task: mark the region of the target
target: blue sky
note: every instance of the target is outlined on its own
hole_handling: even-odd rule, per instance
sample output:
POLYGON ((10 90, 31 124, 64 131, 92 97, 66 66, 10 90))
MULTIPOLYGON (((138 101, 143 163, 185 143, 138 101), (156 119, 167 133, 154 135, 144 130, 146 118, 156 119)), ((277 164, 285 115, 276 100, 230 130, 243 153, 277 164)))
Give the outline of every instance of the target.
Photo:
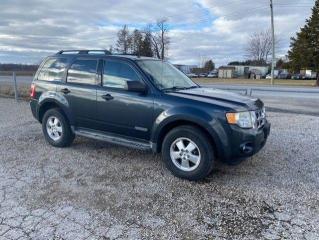
MULTIPOLYGON (((170 26, 170 34, 171 43, 169 49, 169 58, 173 63, 198 64, 207 59, 211 58, 219 65, 226 64, 230 61, 245 60, 245 49, 249 36, 256 32, 264 31, 270 28, 270 13, 268 0, 187 0, 163 0, 159 1, 149 0, 92 0, 88 1, 78 0, 66 0, 62 1, 50 0, 0 0, 0 62, 37 63, 44 57, 62 49, 86 48, 103 49, 115 44, 117 30, 127 23, 131 28, 143 28, 150 23, 155 23, 157 19, 168 18, 170 26)), ((276 35, 280 41, 277 50, 278 56, 284 56, 289 48, 289 39, 304 25, 305 21, 311 14, 311 8, 314 4, 314 0, 274 0, 275 13, 276 35)))

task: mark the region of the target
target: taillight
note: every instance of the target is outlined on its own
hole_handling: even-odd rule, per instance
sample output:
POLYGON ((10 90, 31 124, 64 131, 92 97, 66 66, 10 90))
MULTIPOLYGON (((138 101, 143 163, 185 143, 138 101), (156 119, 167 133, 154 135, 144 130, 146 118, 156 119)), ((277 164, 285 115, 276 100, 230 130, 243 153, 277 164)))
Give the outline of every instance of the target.
POLYGON ((32 84, 31 87, 30 92, 30 96, 31 98, 35 98, 36 96, 36 89, 35 84, 32 84))

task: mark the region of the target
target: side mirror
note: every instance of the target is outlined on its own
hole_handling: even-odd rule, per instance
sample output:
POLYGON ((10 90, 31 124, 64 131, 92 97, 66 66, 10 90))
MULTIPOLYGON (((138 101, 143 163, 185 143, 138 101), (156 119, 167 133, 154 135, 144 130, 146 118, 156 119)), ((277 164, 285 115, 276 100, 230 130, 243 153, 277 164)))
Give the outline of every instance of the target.
POLYGON ((128 91, 134 92, 145 93, 146 93, 147 90, 147 86, 143 83, 139 81, 128 81, 127 83, 128 91))

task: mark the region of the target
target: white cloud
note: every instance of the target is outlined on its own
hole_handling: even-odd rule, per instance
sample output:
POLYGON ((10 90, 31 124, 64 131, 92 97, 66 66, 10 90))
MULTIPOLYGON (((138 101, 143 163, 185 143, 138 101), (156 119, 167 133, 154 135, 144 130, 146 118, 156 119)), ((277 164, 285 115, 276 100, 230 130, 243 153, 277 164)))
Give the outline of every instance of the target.
MULTIPOLYGON (((160 18, 167 17, 174 28, 170 31, 171 42, 169 56, 173 62, 197 64, 201 57, 211 57, 219 64, 225 64, 230 61, 244 59, 244 49, 248 36, 254 32, 268 29, 270 25, 269 8, 268 1, 252 0, 243 1, 239 0, 164 0, 158 1, 152 0, 148 1, 142 0, 66 0, 62 1, 50 0, 0 0, 0 62, 38 62, 40 58, 61 49, 76 48, 107 48, 116 41, 116 33, 122 24, 126 24, 141 27, 160 18)), ((278 51, 281 55, 285 54, 289 46, 289 40, 304 23, 306 18, 310 15, 310 6, 314 5, 314 0, 276 0, 275 5, 275 13, 276 33, 282 42, 278 51)))

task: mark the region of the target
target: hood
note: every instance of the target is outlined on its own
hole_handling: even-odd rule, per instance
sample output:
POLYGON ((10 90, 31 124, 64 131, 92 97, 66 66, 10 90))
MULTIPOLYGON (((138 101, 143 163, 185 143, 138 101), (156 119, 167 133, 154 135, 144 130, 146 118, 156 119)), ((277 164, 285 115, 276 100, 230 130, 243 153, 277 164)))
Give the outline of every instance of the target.
POLYGON ((208 103, 220 106, 238 110, 254 110, 259 109, 263 107, 263 102, 258 99, 234 93, 227 91, 220 90, 212 88, 201 87, 199 88, 190 89, 184 90, 180 90, 172 92, 167 92, 167 94, 176 96, 184 98, 191 99, 208 103))

